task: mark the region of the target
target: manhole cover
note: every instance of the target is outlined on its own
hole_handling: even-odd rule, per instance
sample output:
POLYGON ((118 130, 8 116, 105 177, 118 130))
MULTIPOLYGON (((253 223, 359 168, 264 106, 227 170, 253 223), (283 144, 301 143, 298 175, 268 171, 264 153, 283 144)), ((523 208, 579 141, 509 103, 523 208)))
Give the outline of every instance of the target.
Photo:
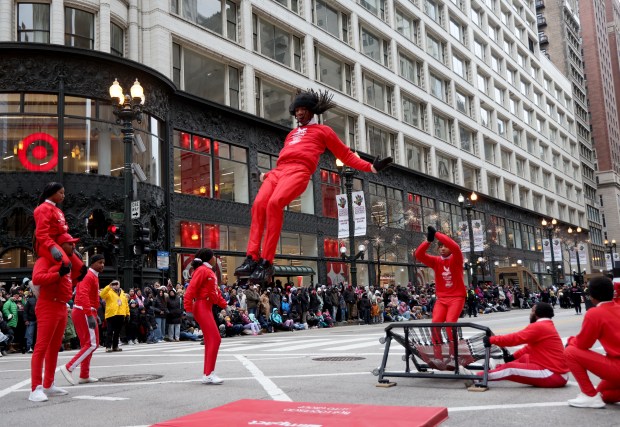
POLYGON ((312 360, 317 361, 339 361, 337 362, 344 361, 352 361, 363 360, 366 358, 362 357, 351 357, 341 356, 338 356, 334 357, 321 357, 312 359, 312 360))
POLYGON ((126 375, 103 377, 98 380, 102 382, 119 383, 124 383, 139 382, 150 381, 159 379, 163 377, 163 375, 149 374, 138 374, 134 375, 126 375))

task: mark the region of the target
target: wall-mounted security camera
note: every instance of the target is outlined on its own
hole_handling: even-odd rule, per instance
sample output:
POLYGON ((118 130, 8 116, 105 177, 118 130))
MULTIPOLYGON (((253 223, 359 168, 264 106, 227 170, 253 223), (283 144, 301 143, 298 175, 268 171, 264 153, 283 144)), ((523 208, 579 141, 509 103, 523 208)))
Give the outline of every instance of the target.
POLYGON ((131 165, 133 173, 137 177, 140 182, 147 182, 148 179, 144 172, 139 164, 135 163, 132 163, 131 165))
POLYGON ((133 140, 134 144, 133 145, 134 149, 138 154, 142 154, 143 153, 147 150, 145 145, 140 134, 136 133, 134 136, 133 140))

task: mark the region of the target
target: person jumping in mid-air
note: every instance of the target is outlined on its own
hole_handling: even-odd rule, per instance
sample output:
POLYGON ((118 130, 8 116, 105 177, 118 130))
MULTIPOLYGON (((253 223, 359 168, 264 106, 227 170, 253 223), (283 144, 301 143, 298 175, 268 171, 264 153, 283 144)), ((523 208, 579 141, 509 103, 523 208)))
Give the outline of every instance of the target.
POLYGON ((299 126, 287 135, 283 148, 280 152, 276 168, 259 176, 263 183, 254 201, 251 212, 252 216, 246 259, 235 271, 236 276, 248 276, 253 279, 262 281, 273 274, 273 262, 283 222, 283 209, 305 191, 312 175, 318 166, 319 157, 327 148, 345 164, 358 170, 376 173, 388 167, 392 161, 391 156, 381 160, 377 157, 372 163, 362 160, 345 145, 330 127, 318 123, 315 117, 335 106, 331 95, 326 92, 298 91, 297 96, 289 107, 289 111, 297 120, 299 126), (261 242, 264 238, 263 246, 261 252, 261 242))

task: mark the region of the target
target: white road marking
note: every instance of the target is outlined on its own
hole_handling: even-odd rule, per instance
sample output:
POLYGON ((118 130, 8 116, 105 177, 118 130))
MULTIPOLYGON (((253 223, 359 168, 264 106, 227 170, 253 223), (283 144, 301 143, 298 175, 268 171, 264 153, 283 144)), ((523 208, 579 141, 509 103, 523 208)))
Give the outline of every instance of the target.
POLYGON ((263 374, 263 372, 253 363, 247 358, 244 356, 238 355, 234 357, 236 357, 243 365, 263 387, 268 394, 276 401, 283 401, 292 402, 292 399, 285 394, 273 381, 263 374))
MULTIPOLYGON (((20 389, 24 386, 28 384, 30 384, 31 380, 27 378, 27 380, 22 381, 10 387, 0 390, 0 398, 1 398, 11 393, 20 389)), ((31 391, 30 389, 27 391, 31 391)))
POLYGON ((520 409, 528 409, 534 407, 547 407, 568 406, 567 400, 562 402, 549 402, 535 403, 513 404, 488 405, 480 406, 474 406, 462 407, 448 408, 449 413, 454 412, 476 411, 483 410, 520 409))
POLYGON ((93 400, 112 401, 118 401, 129 400, 129 398, 122 397, 100 396, 83 395, 79 396, 75 396, 71 397, 74 399, 87 400, 93 400))

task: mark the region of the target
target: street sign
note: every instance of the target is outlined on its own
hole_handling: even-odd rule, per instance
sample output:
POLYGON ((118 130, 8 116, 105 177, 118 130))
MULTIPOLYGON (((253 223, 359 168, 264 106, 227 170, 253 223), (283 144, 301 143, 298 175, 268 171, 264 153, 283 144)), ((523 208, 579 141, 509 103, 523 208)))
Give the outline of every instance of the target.
POLYGON ((165 251, 157 251, 157 268, 161 270, 168 270, 169 268, 169 252, 165 251))
POLYGON ((131 218, 134 219, 139 219, 140 217, 140 201, 138 200, 134 201, 131 201, 131 218))

